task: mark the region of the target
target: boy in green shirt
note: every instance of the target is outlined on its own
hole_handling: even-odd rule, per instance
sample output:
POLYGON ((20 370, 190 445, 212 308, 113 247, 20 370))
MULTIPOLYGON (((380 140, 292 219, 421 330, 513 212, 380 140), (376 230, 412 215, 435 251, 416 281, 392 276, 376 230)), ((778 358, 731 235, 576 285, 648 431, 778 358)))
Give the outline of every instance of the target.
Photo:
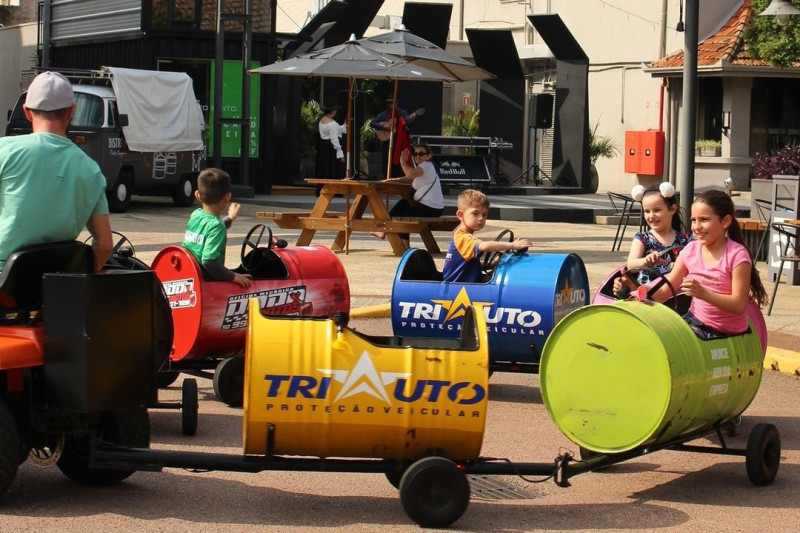
POLYGON ((225 267, 225 254, 227 238, 227 229, 238 216, 240 204, 231 202, 231 178, 225 171, 215 168, 207 168, 199 174, 195 197, 203 206, 195 210, 190 216, 182 246, 191 252, 201 265, 209 280, 232 281, 247 289, 252 283, 252 276, 235 272, 225 267), (229 203, 228 216, 220 218, 223 211, 229 203))

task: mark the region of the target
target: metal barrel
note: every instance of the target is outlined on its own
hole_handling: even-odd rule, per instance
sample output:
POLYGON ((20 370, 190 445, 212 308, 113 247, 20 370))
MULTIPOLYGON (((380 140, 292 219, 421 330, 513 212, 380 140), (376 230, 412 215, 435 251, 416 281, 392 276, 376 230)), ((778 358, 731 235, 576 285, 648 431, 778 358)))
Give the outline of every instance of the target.
POLYGON ((175 333, 170 357, 172 361, 190 361, 215 356, 221 358, 244 352, 247 324, 248 302, 250 298, 259 298, 262 314, 272 314, 312 316, 330 316, 339 311, 349 312, 350 302, 349 284, 342 264, 330 250, 322 246, 294 247, 284 249, 260 250, 267 255, 266 275, 255 274, 251 287, 246 289, 232 282, 205 280, 200 265, 189 251, 179 246, 167 246, 159 252, 153 261, 152 267, 162 284, 171 307, 175 333))
POLYGON ((599 453, 616 453, 680 437, 733 419, 745 410, 757 393, 762 373, 762 353, 760 340, 751 323, 748 333, 715 340, 701 341, 680 316, 667 306, 647 301, 621 301, 608 305, 592 305, 575 311, 557 325, 545 345, 540 368, 540 384, 544 402, 551 417, 564 435, 583 448, 599 453))
POLYGON ((582 260, 577 254, 556 254, 526 253, 518 255, 506 253, 498 264, 491 280, 485 283, 443 283, 440 276, 436 279, 435 267, 429 254, 422 250, 409 250, 401 260, 396 273, 392 294, 392 327, 395 335, 409 337, 432 336, 455 337, 459 335, 464 307, 474 303, 483 303, 487 321, 490 357, 492 361, 507 361, 521 363, 537 363, 546 339, 556 323, 572 311, 589 303, 588 277, 582 260))
POLYGON ((434 453, 451 459, 474 459, 480 454, 488 400, 488 354, 485 323, 481 313, 469 308, 465 320, 465 334, 459 339, 416 339, 409 343, 395 337, 369 337, 344 327, 340 332, 332 319, 265 317, 259 313, 255 302, 251 301, 245 364, 245 389, 243 409, 244 453, 262 455, 298 455, 320 457, 363 457, 393 459, 414 459, 434 453))

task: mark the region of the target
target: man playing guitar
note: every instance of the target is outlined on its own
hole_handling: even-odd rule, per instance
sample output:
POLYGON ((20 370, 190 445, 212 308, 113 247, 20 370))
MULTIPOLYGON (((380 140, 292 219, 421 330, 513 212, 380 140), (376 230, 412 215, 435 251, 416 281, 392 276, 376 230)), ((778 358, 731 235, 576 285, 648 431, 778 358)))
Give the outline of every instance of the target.
MULTIPOLYGON (((409 114, 404 110, 398 107, 395 111, 395 119, 399 127, 395 129, 395 133, 393 167, 397 165, 397 173, 402 174, 399 164, 399 155, 404 148, 410 147, 410 139, 408 129, 408 125, 416 120, 417 117, 425 113, 425 108, 416 109, 413 113, 409 114)), ((386 109, 374 117, 370 123, 370 127, 375 131, 376 136, 382 143, 383 160, 382 168, 382 172, 386 171, 388 160, 389 141, 393 129, 392 118, 392 111, 393 99, 386 99, 386 109)), ((393 170, 392 174, 396 174, 393 170)))

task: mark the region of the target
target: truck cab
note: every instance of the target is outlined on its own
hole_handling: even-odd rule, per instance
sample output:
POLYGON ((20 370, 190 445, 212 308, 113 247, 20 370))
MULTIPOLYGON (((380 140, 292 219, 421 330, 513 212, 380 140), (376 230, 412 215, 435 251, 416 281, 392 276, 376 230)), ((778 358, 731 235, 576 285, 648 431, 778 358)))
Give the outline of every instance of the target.
MULTIPOLYGON (((98 71, 63 72, 73 83, 75 99, 75 113, 68 131, 69 138, 94 160, 98 163, 107 181, 106 191, 110 212, 122 212, 126 210, 133 194, 172 196, 174 203, 179 206, 189 206, 193 204, 198 174, 206 166, 205 127, 198 104, 196 115, 197 123, 192 124, 192 135, 201 139, 196 150, 175 149, 168 143, 142 151, 129 148, 126 133, 132 115, 159 116, 158 111, 141 109, 149 104, 135 100, 128 103, 129 113, 120 113, 118 109, 118 96, 112 83, 111 73, 105 69, 98 71)), ((27 121, 22 108, 27 95, 23 91, 10 114, 5 135, 17 135, 31 133, 31 124, 27 121)), ((195 99, 191 90, 187 98, 195 99)), ((153 71, 153 75, 167 74, 153 71)))

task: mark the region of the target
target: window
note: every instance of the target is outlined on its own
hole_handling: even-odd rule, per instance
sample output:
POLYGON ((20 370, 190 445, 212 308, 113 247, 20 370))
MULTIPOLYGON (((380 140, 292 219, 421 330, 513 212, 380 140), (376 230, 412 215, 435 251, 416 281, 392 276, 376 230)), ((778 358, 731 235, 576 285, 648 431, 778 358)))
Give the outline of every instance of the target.
POLYGON ((75 92, 75 112, 71 124, 76 127, 103 127, 103 108, 104 104, 102 98, 96 95, 75 92))

